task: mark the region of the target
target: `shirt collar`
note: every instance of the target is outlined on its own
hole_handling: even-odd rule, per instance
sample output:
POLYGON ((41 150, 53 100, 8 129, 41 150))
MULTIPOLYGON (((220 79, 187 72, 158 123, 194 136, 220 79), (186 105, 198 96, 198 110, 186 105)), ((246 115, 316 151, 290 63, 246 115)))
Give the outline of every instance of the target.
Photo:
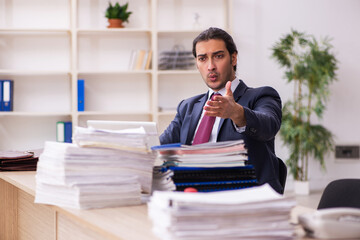
MULTIPOLYGON (((235 89, 236 89, 240 82, 238 78, 236 76, 235 78, 231 83, 231 90, 234 94, 235 89)), ((223 97, 226 93, 226 90, 225 87, 221 89, 217 92, 220 93, 223 97)), ((209 91, 208 100, 209 100, 213 93, 216 93, 210 88, 209 87, 209 91)))

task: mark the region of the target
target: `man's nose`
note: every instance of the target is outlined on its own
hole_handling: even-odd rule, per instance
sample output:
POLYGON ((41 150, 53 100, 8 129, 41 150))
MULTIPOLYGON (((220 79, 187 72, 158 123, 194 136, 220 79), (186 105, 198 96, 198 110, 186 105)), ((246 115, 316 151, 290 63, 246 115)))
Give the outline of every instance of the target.
POLYGON ((214 71, 216 68, 214 61, 211 59, 208 61, 208 70, 210 71, 214 71))

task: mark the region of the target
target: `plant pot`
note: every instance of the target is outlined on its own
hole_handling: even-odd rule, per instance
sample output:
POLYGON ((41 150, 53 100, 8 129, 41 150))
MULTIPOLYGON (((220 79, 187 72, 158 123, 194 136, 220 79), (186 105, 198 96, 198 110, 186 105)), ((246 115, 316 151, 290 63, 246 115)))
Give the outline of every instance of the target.
POLYGON ((122 24, 122 20, 120 19, 108 19, 109 25, 106 27, 111 28, 124 28, 124 26, 122 24))
POLYGON ((295 180, 294 183, 294 188, 295 194, 300 195, 308 195, 310 194, 310 190, 309 181, 299 181, 295 180))

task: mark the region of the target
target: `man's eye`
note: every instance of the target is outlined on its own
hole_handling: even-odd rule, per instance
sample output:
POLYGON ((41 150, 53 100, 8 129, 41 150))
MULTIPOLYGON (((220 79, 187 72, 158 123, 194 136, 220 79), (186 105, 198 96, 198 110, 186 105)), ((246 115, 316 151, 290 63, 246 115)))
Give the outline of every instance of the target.
POLYGON ((215 58, 220 59, 224 57, 224 55, 223 54, 219 54, 215 56, 215 58))
POLYGON ((199 56, 198 61, 205 61, 205 57, 200 57, 199 56))

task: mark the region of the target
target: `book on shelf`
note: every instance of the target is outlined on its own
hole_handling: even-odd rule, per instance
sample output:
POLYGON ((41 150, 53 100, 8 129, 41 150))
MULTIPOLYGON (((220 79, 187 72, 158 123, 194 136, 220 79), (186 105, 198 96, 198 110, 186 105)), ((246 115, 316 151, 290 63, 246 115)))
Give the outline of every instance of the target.
POLYGON ((130 57, 129 64, 129 70, 149 70, 151 66, 152 54, 152 50, 145 50, 142 49, 138 50, 133 50, 130 57))
POLYGON ((143 64, 146 60, 145 61, 146 55, 146 51, 144 50, 138 50, 137 55, 136 62, 134 70, 143 70, 143 64))
POLYGON ((145 60, 144 63, 145 63, 144 70, 148 70, 151 69, 152 55, 152 50, 149 50, 147 54, 146 62, 145 60))
POLYGON ((84 79, 78 79, 77 84, 77 88, 78 104, 78 111, 84 111, 85 109, 84 105, 85 103, 85 83, 84 79))
POLYGON ((0 80, 0 111, 3 111, 3 80, 0 80))
POLYGON ((13 111, 13 91, 14 81, 12 80, 0 80, 0 87, 1 95, 0 93, 1 100, 0 98, 1 108, 0 106, 1 111, 13 111))
POLYGON ((62 142, 71 143, 72 141, 72 122, 66 121, 58 121, 56 124, 56 136, 57 142, 62 142))

